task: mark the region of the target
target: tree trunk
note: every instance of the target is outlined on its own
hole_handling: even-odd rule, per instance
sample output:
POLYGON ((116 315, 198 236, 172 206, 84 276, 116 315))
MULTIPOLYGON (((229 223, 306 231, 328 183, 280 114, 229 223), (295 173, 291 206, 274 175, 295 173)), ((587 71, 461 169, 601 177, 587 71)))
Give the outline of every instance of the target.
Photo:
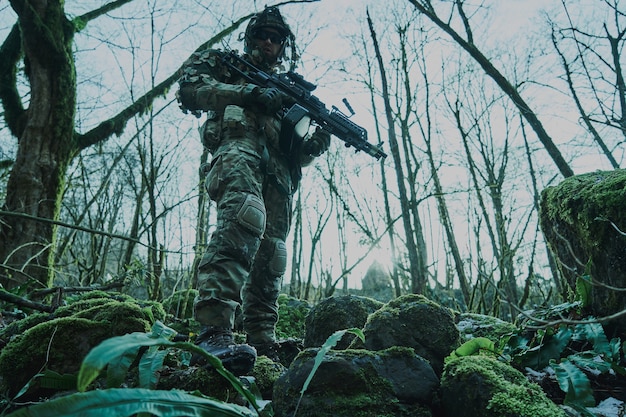
POLYGON ((368 12, 368 21, 371 37, 372 37, 381 74, 383 93, 383 98, 385 105, 385 113, 387 117, 388 127, 388 135, 390 143, 390 151, 394 160, 396 176, 398 184, 403 223, 405 231, 410 273, 411 289, 412 293, 422 294, 425 289, 426 280, 426 276, 420 276, 421 266, 417 245, 414 239, 415 237, 411 220, 411 209, 405 183, 405 177, 402 168, 402 163, 395 131, 390 102, 389 101, 389 94, 383 60, 379 50, 378 43, 371 19, 368 12))
MULTIPOLYGON (((19 213, 38 218, 57 220, 61 186, 67 167, 77 150, 73 137, 73 133, 76 98, 76 82, 72 47, 73 25, 66 19, 61 1, 39 2, 12 0, 11 4, 19 17, 26 71, 31 87, 29 108, 23 113, 15 164, 8 181, 4 210, 19 213)), ((53 246, 55 227, 52 222, 42 222, 25 217, 4 215, 0 219, 0 238, 3 244, 0 248, 0 261, 5 264, 1 281, 5 288, 11 288, 33 279, 42 286, 49 286, 52 277, 51 272, 47 267, 54 253, 53 246)))

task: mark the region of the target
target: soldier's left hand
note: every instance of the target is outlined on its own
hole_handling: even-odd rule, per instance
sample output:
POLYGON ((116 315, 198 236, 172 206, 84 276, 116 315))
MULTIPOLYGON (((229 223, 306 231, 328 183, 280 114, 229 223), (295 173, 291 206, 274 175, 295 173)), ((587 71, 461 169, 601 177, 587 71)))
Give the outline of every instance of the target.
POLYGON ((331 135, 326 131, 319 127, 318 126, 311 136, 304 144, 304 152, 309 155, 316 157, 321 155, 328 150, 330 145, 331 135))

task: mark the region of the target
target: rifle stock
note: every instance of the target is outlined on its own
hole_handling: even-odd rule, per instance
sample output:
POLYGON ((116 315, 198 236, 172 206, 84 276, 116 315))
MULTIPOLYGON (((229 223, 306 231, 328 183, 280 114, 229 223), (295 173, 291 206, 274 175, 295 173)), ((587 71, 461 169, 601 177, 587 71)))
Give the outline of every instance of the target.
POLYGON ((313 120, 323 129, 343 141, 346 147, 352 147, 357 151, 362 151, 377 159, 386 158, 386 154, 382 149, 382 143, 375 145, 368 142, 367 131, 362 127, 353 122, 334 105, 329 111, 319 99, 311 93, 317 86, 305 80, 302 76, 293 72, 277 74, 269 74, 256 67, 233 51, 223 56, 222 63, 236 72, 249 82, 265 88, 275 88, 293 99, 295 106, 299 106, 305 109, 309 117, 313 120), (243 70, 232 62, 240 64, 244 69, 243 70))

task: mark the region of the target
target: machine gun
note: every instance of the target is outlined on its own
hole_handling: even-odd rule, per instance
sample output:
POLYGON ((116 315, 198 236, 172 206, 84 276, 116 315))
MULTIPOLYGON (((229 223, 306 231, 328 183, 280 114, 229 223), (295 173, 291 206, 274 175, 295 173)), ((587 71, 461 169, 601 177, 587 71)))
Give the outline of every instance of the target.
MULTIPOLYGON (((290 151, 294 146, 291 133, 284 132, 293 132, 300 136, 304 136, 309 125, 311 119, 324 130, 345 142, 345 147, 352 147, 357 151, 362 151, 377 159, 384 158, 388 155, 382 151, 382 143, 375 145, 368 142, 366 130, 353 122, 335 106, 329 111, 323 103, 311 93, 317 86, 305 80, 299 74, 292 72, 277 74, 268 74, 242 58, 234 51, 223 55, 222 63, 251 83, 266 88, 275 88, 291 98, 295 102, 283 116, 283 123, 288 128, 284 128, 280 139, 282 148, 290 151)), ((343 99, 349 110, 353 113, 346 100, 343 99)))

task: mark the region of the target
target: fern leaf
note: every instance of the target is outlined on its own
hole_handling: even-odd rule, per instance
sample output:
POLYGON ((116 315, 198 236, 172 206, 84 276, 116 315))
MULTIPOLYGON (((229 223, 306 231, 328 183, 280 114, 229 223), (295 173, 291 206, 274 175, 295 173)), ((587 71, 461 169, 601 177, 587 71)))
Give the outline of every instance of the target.
POLYGON ((572 404, 579 405, 585 407, 591 407, 595 405, 595 401, 589 380, 585 373, 569 360, 565 359, 558 363, 552 360, 551 365, 555 372, 559 386, 566 394, 564 401, 565 405, 572 404))

